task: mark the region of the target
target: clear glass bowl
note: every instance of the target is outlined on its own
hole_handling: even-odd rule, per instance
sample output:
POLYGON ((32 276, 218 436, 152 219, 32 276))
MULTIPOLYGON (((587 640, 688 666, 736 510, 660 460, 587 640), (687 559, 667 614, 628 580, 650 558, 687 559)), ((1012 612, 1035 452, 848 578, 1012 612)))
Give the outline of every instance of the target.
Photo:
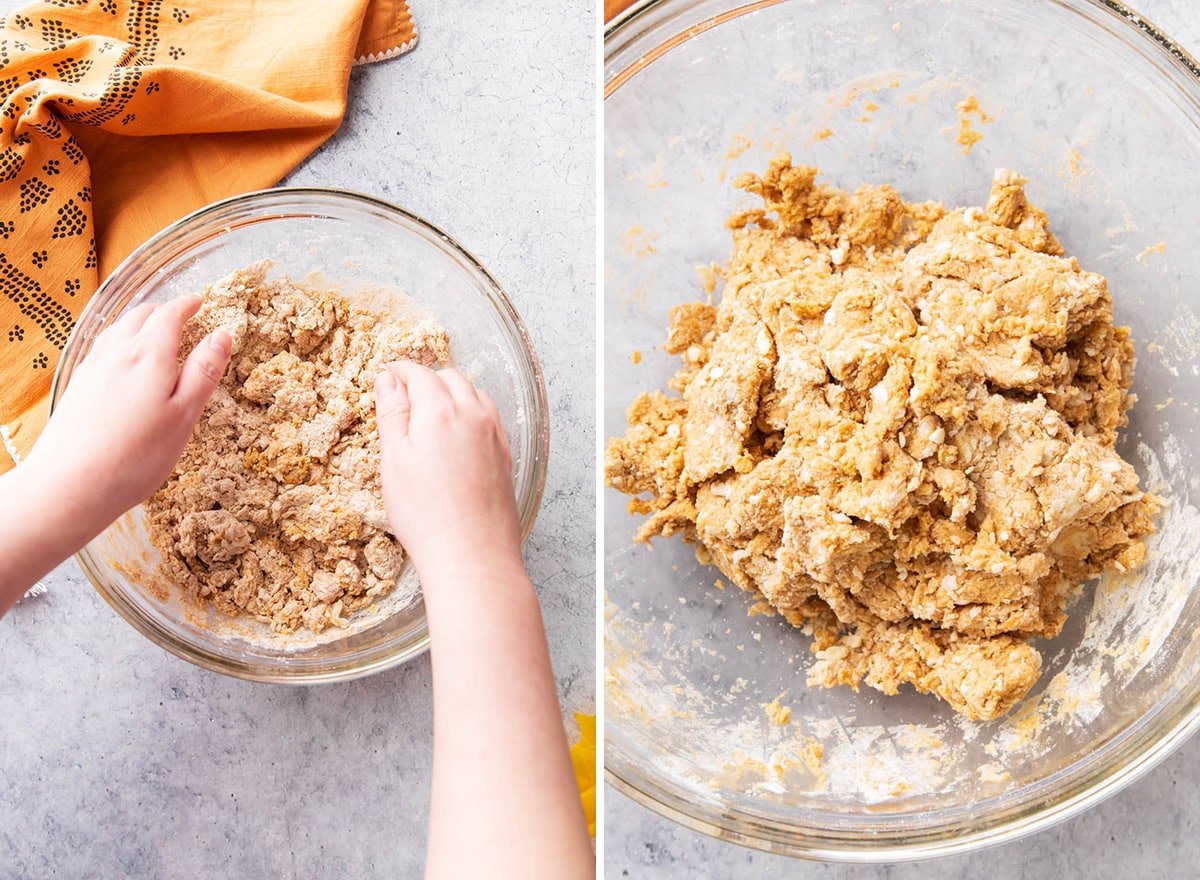
MULTIPOLYGON (((64 352, 51 393, 51 413, 98 333, 127 309, 145 301, 161 301, 196 292, 234 270, 266 258, 273 261, 271 275, 286 274, 298 280, 315 276, 352 300, 379 306, 403 302, 427 309, 448 329, 456 365, 493 396, 509 434, 523 539, 531 531, 544 488, 549 444, 546 392, 541 370, 525 327, 501 286, 467 250, 424 219, 372 197, 334 189, 278 188, 231 198, 203 208, 157 234, 126 259, 106 280, 84 310, 64 352)), ((146 536, 144 512, 138 506, 80 551, 76 561, 102 596, 137 630, 170 652, 205 668, 252 680, 301 683, 352 679, 399 664, 428 648, 424 607, 414 574, 406 564, 397 589, 374 608, 352 615, 348 629, 284 636, 250 620, 191 608, 172 584, 163 602, 148 587, 163 587, 157 566, 161 558, 146 536)))
POLYGON ((625 408, 640 390, 663 387, 678 363, 661 350, 670 305, 704 296, 694 267, 729 257, 728 215, 753 201, 729 185, 737 172, 761 169, 782 148, 841 187, 892 182, 908 198, 983 205, 994 168, 1014 168, 1030 178, 1030 196, 1047 211, 1069 254, 1110 279, 1118 322, 1132 325, 1139 356, 1134 389, 1140 398, 1120 446, 1150 487, 1170 497, 1146 568, 1134 578, 1086 590, 1061 638, 1042 646, 1046 667, 1038 688, 1008 718, 988 724, 966 724, 931 697, 807 689, 808 639, 777 618, 748 617, 749 597, 714 586, 719 572, 696 564, 691 548, 676 539, 657 539, 652 551, 630 543, 637 523, 612 489, 605 493, 606 771, 613 786, 668 817, 718 837, 790 855, 845 861, 892 861, 938 855, 1011 839, 1076 813, 1133 780, 1178 746, 1197 726, 1200 685, 1200 520, 1195 505, 1200 493, 1200 321, 1195 290, 1200 266, 1200 80, 1195 62, 1143 20, 1111 0, 954 0, 764 0, 661 0, 644 4, 607 30, 605 50, 605 432, 623 433, 625 408), (964 154, 959 104, 972 94, 991 121, 968 117, 982 139, 964 154), (762 707, 781 694, 794 715, 789 725, 771 723, 762 707))

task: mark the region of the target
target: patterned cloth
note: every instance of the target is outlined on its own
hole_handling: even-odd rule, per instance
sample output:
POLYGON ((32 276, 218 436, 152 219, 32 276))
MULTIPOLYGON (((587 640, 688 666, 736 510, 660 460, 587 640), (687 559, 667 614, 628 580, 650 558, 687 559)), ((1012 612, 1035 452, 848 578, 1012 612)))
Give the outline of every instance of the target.
POLYGON ((75 320, 102 278, 147 237, 185 214, 214 200, 274 184, 337 129, 345 110, 350 66, 399 54, 414 46, 417 35, 404 0, 256 0, 248 5, 217 0, 47 0, 0 19, 0 474, 27 453, 44 421, 51 377, 75 320))

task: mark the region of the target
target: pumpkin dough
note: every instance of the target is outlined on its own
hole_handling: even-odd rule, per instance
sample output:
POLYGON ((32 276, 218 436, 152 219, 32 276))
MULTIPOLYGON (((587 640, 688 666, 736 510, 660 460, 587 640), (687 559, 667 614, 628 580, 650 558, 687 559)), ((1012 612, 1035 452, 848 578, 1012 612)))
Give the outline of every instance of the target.
POLYGON ((406 358, 438 369, 450 361, 447 331, 431 320, 396 320, 354 305, 335 293, 282 278, 268 281, 266 263, 238 271, 204 290, 202 308, 186 327, 181 352, 188 353, 203 336, 220 327, 233 338, 231 363, 167 483, 146 503, 150 538, 163 555, 164 576, 195 597, 232 615, 248 614, 280 633, 347 626, 346 614, 368 606, 392 590, 401 567, 403 550, 389 533, 381 495, 378 440, 374 412, 374 378, 386 363, 406 358))
POLYGON ((648 515, 637 538, 678 533, 697 544, 697 555, 814 636, 810 686, 867 685, 892 695, 905 683, 938 696, 971 720, 993 719, 1010 710, 1038 680, 1042 658, 1029 639, 1059 634, 1071 599, 1085 581, 1105 570, 1127 572, 1141 565, 1159 500, 1141 491, 1134 468, 1114 451, 1116 433, 1125 423, 1134 358, 1128 328, 1114 326, 1106 280, 1064 255, 1044 213, 1027 201, 1020 175, 996 171, 986 207, 949 210, 937 203, 906 203, 891 186, 865 186, 852 194, 816 182, 817 170, 780 155, 763 176, 743 175, 736 183, 764 204, 730 218, 734 247, 719 305, 696 301, 672 309, 666 351, 682 356, 683 366, 671 383, 678 396, 655 391, 638 397, 629 409, 629 430, 607 446, 607 483, 632 496, 631 511, 648 515))

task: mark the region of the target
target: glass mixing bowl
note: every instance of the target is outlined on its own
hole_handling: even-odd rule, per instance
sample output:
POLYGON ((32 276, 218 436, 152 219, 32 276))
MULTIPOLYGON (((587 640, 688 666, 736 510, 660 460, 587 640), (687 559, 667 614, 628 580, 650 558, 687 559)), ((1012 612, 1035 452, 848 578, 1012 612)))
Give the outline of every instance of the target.
MULTIPOLYGON (((51 413, 98 334, 126 310, 144 301, 160 302, 201 289, 234 270, 267 258, 273 261, 270 277, 284 273, 297 280, 315 277, 357 303, 428 311, 448 329, 456 365, 494 398, 509 435, 523 539, 531 532, 544 487, 549 444, 546 390, 532 343, 513 305, 494 277, 466 250, 437 227, 407 211, 365 195, 331 189, 279 188, 235 197, 203 208, 157 234, 126 259, 104 282, 82 314, 64 352, 51 393, 51 413)), ((146 536, 144 512, 138 506, 80 551, 76 561, 102 596, 138 631, 169 651, 200 666, 251 680, 302 683, 351 679, 394 666, 424 651, 429 644, 423 604, 412 568, 406 565, 396 589, 376 606, 349 616, 350 627, 313 634, 280 635, 255 622, 193 607, 156 571, 161 558, 146 536), (168 587, 165 601, 153 596, 168 587)))
POLYGON ((1139 398, 1120 446, 1150 488, 1169 497, 1147 566, 1135 577, 1086 589, 1061 637, 1041 646, 1046 668, 1035 692, 1005 720, 968 724, 931 697, 805 688, 809 640, 779 619, 747 615, 748 597, 715 585, 719 572, 699 565, 681 540, 659 538, 651 550, 630 543, 637 523, 612 489, 605 493, 606 770, 614 787, 668 817, 717 837, 796 856, 849 861, 895 861, 960 851, 1032 832, 1094 804, 1151 768, 1197 728, 1200 687, 1199 516, 1200 324, 1195 288, 1200 266, 1200 80, 1196 63, 1147 22, 1112 0, 915 0, 891 3, 875 0, 661 0, 644 4, 607 30, 605 50, 605 432, 623 433, 625 409, 638 391, 664 387, 678 362, 661 350, 670 305, 705 296, 694 267, 729 257, 726 217, 753 200, 730 186, 736 172, 762 169, 783 148, 842 188, 890 182, 909 199, 981 206, 994 168, 1014 168, 1028 177, 1031 198, 1046 210, 1068 253, 1110 280, 1118 322, 1132 326, 1139 357, 1134 389, 1139 398), (779 696, 794 712, 788 725, 772 723, 763 707, 779 696), (964 125, 983 136, 969 151, 958 141, 964 125), (986 117, 957 106, 973 95, 986 117))

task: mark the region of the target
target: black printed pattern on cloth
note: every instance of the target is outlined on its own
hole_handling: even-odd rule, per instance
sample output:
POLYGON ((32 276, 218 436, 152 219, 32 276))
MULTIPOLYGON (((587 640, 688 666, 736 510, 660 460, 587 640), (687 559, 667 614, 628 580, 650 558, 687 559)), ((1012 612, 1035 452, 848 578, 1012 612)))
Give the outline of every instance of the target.
POLYGON ((49 342, 60 350, 64 347, 74 323, 71 312, 43 290, 39 283, 10 262, 5 254, 0 253, 0 294, 10 300, 17 306, 20 313, 35 323, 42 331, 49 342))
POLYGON ((62 148, 64 155, 71 161, 72 165, 77 165, 85 159, 85 155, 77 141, 72 137, 68 137, 62 148))
POLYGON ((23 156, 15 149, 10 146, 0 151, 0 182, 6 182, 15 178, 21 171, 24 166, 25 161, 23 156))
POLYGON ((124 112, 126 106, 136 93, 143 74, 142 67, 132 66, 115 68, 109 72, 97 106, 89 109, 64 113, 63 117, 69 121, 92 125, 99 125, 117 118, 124 112))
POLYGON ((82 59, 69 58, 52 63, 58 79, 66 83, 78 83, 84 78, 95 62, 91 59, 82 59))
MULTIPOLYGON (((96 105, 87 109, 62 113, 63 119, 88 125, 101 125, 119 118, 124 126, 133 121, 135 116, 125 110, 141 86, 146 66, 154 63, 160 45, 159 28, 163 0, 136 0, 130 6, 126 17, 127 45, 106 77, 103 86, 95 96, 96 105)), ((79 73, 80 78, 87 74, 85 70, 79 73)))
POLYGON ((66 238, 83 234, 86 226, 87 216, 85 212, 74 199, 70 198, 66 203, 57 209, 58 218, 53 228, 51 235, 52 239, 66 238))
POLYGON ((63 131, 60 122, 55 116, 51 115, 43 121, 32 126, 36 131, 53 140, 59 140, 63 135, 63 131))
POLYGON ((151 63, 155 60, 160 40, 159 35, 159 24, 164 0, 142 0, 132 3, 126 20, 126 25, 129 35, 129 41, 145 59, 145 63, 151 63))
POLYGON ((34 176, 22 182, 19 187, 21 195, 18 207, 20 213, 24 214, 46 203, 55 190, 38 177, 34 176))
POLYGON ((44 19, 41 23, 41 36, 51 50, 65 48, 69 41, 79 38, 79 33, 67 27, 60 20, 44 19))
POLYGON ((6 101, 10 94, 18 88, 20 84, 20 78, 15 75, 0 79, 0 101, 6 101))

